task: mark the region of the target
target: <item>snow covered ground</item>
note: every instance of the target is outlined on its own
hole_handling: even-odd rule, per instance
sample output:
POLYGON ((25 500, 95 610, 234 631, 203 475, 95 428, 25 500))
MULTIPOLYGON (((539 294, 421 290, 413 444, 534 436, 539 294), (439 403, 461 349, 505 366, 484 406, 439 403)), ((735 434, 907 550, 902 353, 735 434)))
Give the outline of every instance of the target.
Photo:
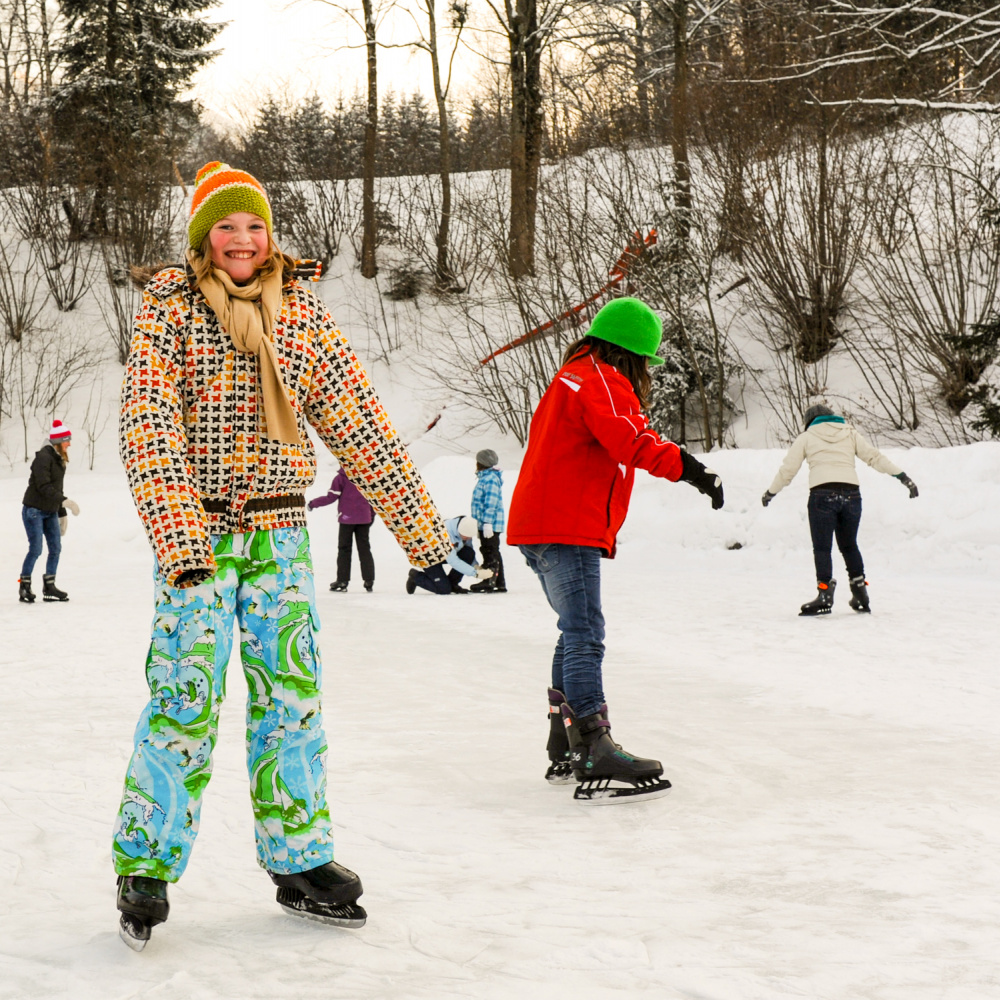
MULTIPOLYGON (((543 781, 547 668, 556 626, 537 585, 513 550, 506 549, 510 593, 486 596, 405 595, 405 561, 384 528, 375 528, 376 593, 331 594, 337 525, 330 507, 310 515, 322 613, 330 778, 340 860, 362 874, 370 923, 355 933, 292 920, 275 905, 271 883, 255 865, 242 748, 244 678, 234 662, 215 771, 191 868, 171 893, 172 914, 140 956, 118 940, 109 840, 136 718, 146 695, 142 669, 151 614, 150 554, 121 473, 110 460, 93 473, 71 465, 66 488, 83 510, 67 534, 59 581, 72 597, 67 605, 17 605, 14 581, 25 545, 17 514, 27 472, 19 468, 0 478, 0 561, 9 574, 0 594, 0 669, 5 723, 0 734, 0 998, 100 1000, 123 998, 467 998, 642 997, 696 1000, 983 1000, 1000 995, 996 938, 1000 915, 1000 761, 997 603, 1000 596, 1000 443, 936 450, 889 451, 922 489, 915 502, 897 482, 862 468, 865 511, 861 532, 874 615, 852 614, 841 591, 829 619, 799 619, 797 606, 813 594, 803 474, 766 511, 758 503, 782 453, 738 450, 711 456, 728 492, 721 513, 690 488, 640 477, 617 560, 604 566, 604 597, 609 628, 605 678, 615 736, 630 750, 662 758, 675 791, 657 802, 588 809, 543 781)), ((466 511, 475 467, 470 452, 419 459, 444 514, 466 511)), ((325 488, 335 468, 327 459, 319 481, 325 488)))

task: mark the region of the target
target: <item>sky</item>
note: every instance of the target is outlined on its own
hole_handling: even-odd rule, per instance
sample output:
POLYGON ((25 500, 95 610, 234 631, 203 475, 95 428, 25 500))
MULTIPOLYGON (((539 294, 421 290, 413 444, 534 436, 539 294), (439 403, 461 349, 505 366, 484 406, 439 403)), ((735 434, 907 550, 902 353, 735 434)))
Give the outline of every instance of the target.
MULTIPOLYGON (((339 92, 349 96, 366 88, 365 50, 360 47, 364 36, 344 15, 319 0, 226 0, 211 12, 209 20, 229 23, 215 40, 219 56, 197 74, 194 93, 210 113, 223 121, 240 119, 241 113, 258 105, 265 94, 283 91, 296 98, 316 92, 333 100, 339 92)), ((417 89, 431 97, 430 59, 425 52, 404 49, 382 50, 379 57, 379 89, 382 96, 390 90, 408 94, 417 89)), ((402 43, 414 37, 413 21, 401 14, 386 21, 378 36, 388 42, 402 43)), ((456 89, 469 85, 474 79, 478 60, 462 49, 456 62, 456 89)), ((348 5, 360 10, 360 3, 348 5)))

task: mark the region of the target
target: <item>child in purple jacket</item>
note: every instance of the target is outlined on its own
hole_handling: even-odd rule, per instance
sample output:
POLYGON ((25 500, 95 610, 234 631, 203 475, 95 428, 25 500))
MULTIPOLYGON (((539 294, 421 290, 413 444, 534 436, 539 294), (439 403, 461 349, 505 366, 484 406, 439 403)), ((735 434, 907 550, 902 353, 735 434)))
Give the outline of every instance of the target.
POLYGON ((356 543, 365 592, 372 592, 374 580, 374 564, 370 546, 369 533, 374 517, 372 508, 358 489, 347 477, 344 470, 340 468, 327 494, 308 503, 308 510, 338 502, 339 539, 336 580, 330 584, 330 591, 346 593, 351 574, 352 548, 356 543))

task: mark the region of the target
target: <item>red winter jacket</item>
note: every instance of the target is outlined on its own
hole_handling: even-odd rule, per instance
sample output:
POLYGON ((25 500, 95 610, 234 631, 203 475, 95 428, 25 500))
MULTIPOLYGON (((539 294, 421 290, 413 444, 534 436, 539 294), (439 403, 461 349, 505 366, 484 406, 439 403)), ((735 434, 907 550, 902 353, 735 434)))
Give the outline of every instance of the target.
POLYGON ((631 384, 617 369, 586 353, 560 368, 538 405, 531 422, 528 445, 511 502, 507 539, 509 545, 559 543, 599 547, 613 559, 617 533, 627 514, 636 468, 643 468, 655 476, 677 481, 683 469, 678 445, 661 439, 648 425, 631 384))

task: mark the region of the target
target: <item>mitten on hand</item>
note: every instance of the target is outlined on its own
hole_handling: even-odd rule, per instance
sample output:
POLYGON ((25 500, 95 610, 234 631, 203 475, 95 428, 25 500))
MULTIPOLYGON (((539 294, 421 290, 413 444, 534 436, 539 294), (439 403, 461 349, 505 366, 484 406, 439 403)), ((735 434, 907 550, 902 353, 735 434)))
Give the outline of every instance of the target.
POLYGON ((713 509, 721 509, 725 503, 721 478, 712 470, 708 469, 688 452, 681 448, 681 454, 683 469, 680 480, 690 483, 702 493, 711 498, 713 509))
POLYGON ((314 503, 313 501, 309 501, 306 505, 307 511, 312 511, 314 508, 314 503))
POLYGON ((761 499, 762 505, 766 508, 774 498, 775 494, 773 494, 769 491, 765 491, 761 499))
POLYGON ((481 581, 490 579, 494 574, 494 570, 481 566, 477 566, 475 574, 477 579, 481 581))
POLYGON ((63 506, 69 510, 74 516, 78 516, 80 512, 80 508, 76 502, 67 498, 63 500, 63 506))
POLYGON ((487 539, 492 538, 494 534, 494 530, 491 523, 483 523, 482 529, 483 537, 487 539))
POLYGON ((912 499, 917 498, 919 494, 917 486, 909 476, 904 472, 895 476, 909 491, 909 497, 912 499))
POLYGON ((68 518, 65 514, 58 517, 59 522, 59 526, 60 536, 65 536, 68 526, 68 518))

